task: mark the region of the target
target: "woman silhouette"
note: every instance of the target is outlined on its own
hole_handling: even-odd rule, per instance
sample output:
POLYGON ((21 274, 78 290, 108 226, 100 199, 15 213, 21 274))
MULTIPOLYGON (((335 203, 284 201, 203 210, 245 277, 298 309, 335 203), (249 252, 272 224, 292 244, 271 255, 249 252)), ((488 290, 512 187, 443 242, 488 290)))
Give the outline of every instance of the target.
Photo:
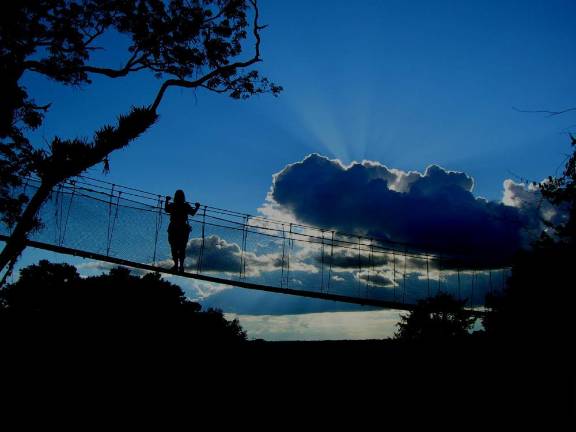
POLYGON ((194 209, 185 200, 185 196, 183 190, 177 190, 174 195, 174 202, 170 204, 171 197, 166 195, 165 207, 165 211, 170 214, 170 222, 168 228, 168 239, 171 249, 172 257, 174 264, 171 271, 184 271, 185 252, 191 228, 188 222, 188 215, 194 216, 201 205, 196 201, 194 209))

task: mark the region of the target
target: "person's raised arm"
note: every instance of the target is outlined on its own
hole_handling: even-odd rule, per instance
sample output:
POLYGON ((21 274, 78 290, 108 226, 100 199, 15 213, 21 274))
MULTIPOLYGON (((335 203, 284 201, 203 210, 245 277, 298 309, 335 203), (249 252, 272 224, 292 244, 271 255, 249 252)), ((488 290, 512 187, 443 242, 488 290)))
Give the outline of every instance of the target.
POLYGON ((166 195, 165 204, 164 208, 167 213, 170 213, 172 208, 172 204, 170 203, 171 197, 166 195))
POLYGON ((189 214, 192 216, 194 216, 198 211, 200 207, 201 206, 199 202, 196 202, 195 204, 195 208, 190 207, 189 214))

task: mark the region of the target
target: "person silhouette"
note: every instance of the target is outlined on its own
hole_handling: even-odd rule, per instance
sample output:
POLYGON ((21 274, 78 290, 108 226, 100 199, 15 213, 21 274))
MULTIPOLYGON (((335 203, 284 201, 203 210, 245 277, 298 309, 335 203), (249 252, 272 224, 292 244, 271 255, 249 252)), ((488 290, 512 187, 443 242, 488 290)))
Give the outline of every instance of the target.
POLYGON ((196 202, 194 208, 187 203, 185 199, 185 193, 181 190, 177 190, 174 195, 174 202, 171 204, 171 197, 166 195, 165 210, 170 216, 170 222, 168 228, 168 240, 171 248, 171 252, 174 265, 170 270, 184 272, 185 252, 191 228, 188 222, 188 215, 194 216, 200 207, 200 203, 196 202))

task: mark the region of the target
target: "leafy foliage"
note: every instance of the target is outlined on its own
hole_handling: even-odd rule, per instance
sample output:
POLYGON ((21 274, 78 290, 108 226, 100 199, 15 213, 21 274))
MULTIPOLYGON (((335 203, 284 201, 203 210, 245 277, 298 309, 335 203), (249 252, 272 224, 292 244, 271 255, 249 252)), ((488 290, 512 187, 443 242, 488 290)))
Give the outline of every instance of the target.
POLYGON ((68 264, 54 264, 42 259, 38 264, 21 269, 19 281, 0 290, 0 314, 5 321, 22 321, 29 325, 36 324, 37 329, 58 327, 61 332, 72 334, 82 333, 85 337, 87 332, 112 338, 129 331, 133 337, 148 336, 153 332, 161 335, 164 340, 175 338, 178 343, 204 342, 209 343, 238 343, 246 340, 246 335, 237 320, 227 321, 220 311, 211 309, 202 313, 200 304, 188 300, 178 286, 164 280, 157 274, 150 273, 140 277, 130 274, 129 270, 122 268, 112 269, 109 274, 85 278, 81 278, 75 267, 68 264))
MULTIPOLYGON (((567 160, 562 175, 556 178, 550 176, 547 180, 539 185, 542 195, 551 203, 567 211, 567 217, 565 223, 553 227, 559 241, 567 243, 574 243, 576 239, 576 139, 571 134, 571 144, 574 149, 572 153, 567 160)), ((548 236, 544 236, 543 243, 552 240, 548 236)))
POLYGON ((460 301, 449 294, 440 292, 435 296, 423 300, 419 300, 414 310, 407 315, 402 316, 401 320, 398 324, 398 330, 396 334, 396 339, 414 341, 442 340, 447 338, 462 337, 467 336, 475 321, 464 309, 466 300, 460 301))
POLYGON ((518 255, 512 269, 512 275, 508 281, 506 290, 500 295, 492 296, 487 299, 487 304, 494 310, 484 319, 484 326, 489 334, 496 337, 519 339, 518 338, 534 339, 567 338, 572 337, 576 324, 572 310, 576 297, 573 280, 572 268, 576 254, 576 140, 571 136, 574 150, 567 160, 563 174, 557 178, 550 177, 540 185, 543 196, 553 204, 566 211, 567 216, 564 223, 554 226, 550 225, 553 234, 543 233, 540 239, 534 243, 532 249, 518 255))

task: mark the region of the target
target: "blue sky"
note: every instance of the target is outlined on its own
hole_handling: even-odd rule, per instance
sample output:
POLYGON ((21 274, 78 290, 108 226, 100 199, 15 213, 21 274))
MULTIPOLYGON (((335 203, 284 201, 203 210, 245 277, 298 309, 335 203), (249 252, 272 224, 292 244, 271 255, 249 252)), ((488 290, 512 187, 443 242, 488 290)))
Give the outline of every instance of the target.
MULTIPOLYGON (((111 173, 104 179, 164 195, 182 187, 190 200, 250 213, 261 207, 272 184, 272 175, 315 152, 344 162, 372 160, 398 170, 423 172, 430 163, 474 177, 474 194, 493 200, 502 199, 503 181, 516 175, 535 181, 557 172, 569 150, 567 131, 576 131, 576 119, 569 114, 549 118, 541 114, 518 113, 513 107, 529 110, 546 109, 558 110, 575 106, 576 38, 576 3, 567 0, 479 1, 283 1, 261 0, 260 5, 262 21, 270 26, 264 30, 261 72, 286 89, 277 99, 266 94, 242 102, 202 91, 171 89, 160 107, 160 122, 130 147, 111 156, 111 173)), ((56 135, 65 137, 86 136, 133 105, 150 104, 160 83, 152 77, 141 74, 123 79, 113 80, 95 77, 93 85, 82 88, 63 87, 33 75, 25 76, 26 85, 39 103, 54 103, 43 126, 34 135, 35 142, 46 142, 56 135)), ((103 65, 120 66, 122 41, 112 35, 101 43, 114 46, 95 60, 103 65)), ((35 252, 24 257, 27 264, 42 254, 35 252)), ((101 178, 100 167, 94 168, 90 175, 101 178)))

